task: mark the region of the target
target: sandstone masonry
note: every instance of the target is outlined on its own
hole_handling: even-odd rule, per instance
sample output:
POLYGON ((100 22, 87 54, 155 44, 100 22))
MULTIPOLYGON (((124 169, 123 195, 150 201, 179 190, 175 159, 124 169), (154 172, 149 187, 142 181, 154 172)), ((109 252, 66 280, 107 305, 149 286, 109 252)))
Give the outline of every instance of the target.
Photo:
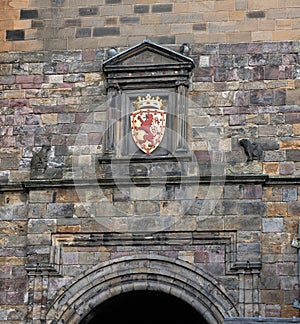
MULTIPOLYGON (((236 318, 249 318, 249 324, 259 319, 285 318, 284 322, 291 322, 293 316, 299 317, 299 279, 300 137, 300 53, 299 30, 300 4, 296 0, 269 1, 245 0, 180 1, 68 0, 39 1, 33 0, 3 1, 0 10, 0 323, 31 324, 79 323, 102 302, 125 291, 150 290, 170 293, 195 307, 209 324, 237 322, 236 318), (153 58, 153 69, 149 75, 141 71, 141 79, 155 75, 157 63, 170 64, 168 53, 183 55, 183 43, 188 47, 187 55, 195 64, 188 85, 181 80, 175 85, 188 88, 187 113, 181 126, 186 135, 188 153, 172 157, 160 156, 143 160, 129 157, 113 161, 105 156, 108 130, 115 138, 122 139, 123 129, 116 127, 116 133, 111 132, 112 125, 123 125, 127 117, 117 115, 118 104, 112 93, 122 96, 119 84, 109 83, 103 69, 110 56, 137 48, 146 39, 163 46, 161 52, 154 50, 127 59, 132 68, 119 72, 130 81, 136 63, 153 58)), ((156 82, 164 98, 179 98, 165 95, 163 86, 156 82)), ((129 89, 127 98, 136 99, 136 93, 129 89)), ((117 143, 121 148, 126 144, 126 138, 117 143)), ((167 109, 172 112, 172 99, 167 109)), ((144 95, 153 90, 146 87, 144 95)))
POLYGON ((297 236, 299 209, 299 117, 298 96, 299 42, 257 42, 236 44, 194 44, 190 55, 196 63, 190 95, 191 105, 188 112, 188 121, 193 153, 197 161, 199 180, 188 185, 193 191, 193 195, 187 194, 185 185, 178 192, 176 182, 171 182, 159 189, 155 199, 145 200, 151 187, 117 188, 106 179, 107 170, 99 166, 97 172, 102 190, 91 187, 74 187, 73 176, 77 165, 82 179, 89 179, 88 170, 79 166, 91 162, 101 151, 106 118, 105 103, 107 99, 103 73, 99 67, 106 56, 105 49, 66 51, 14 52, 1 54, 1 174, 1 269, 2 273, 1 308, 1 321, 22 323, 26 317, 35 323, 39 322, 57 291, 94 265, 124 256, 134 256, 137 251, 171 257, 192 263, 218 280, 236 300, 239 316, 289 317, 299 315, 292 302, 298 297, 297 250, 290 245, 297 236), (116 237, 117 244, 110 243, 111 231, 132 232, 132 215, 155 214, 156 219, 176 241, 175 246, 159 243, 156 239, 162 240, 160 234, 145 245, 142 240, 136 248, 132 236, 116 237), (238 142, 243 137, 260 145, 263 152, 260 160, 247 161, 245 151, 238 142), (222 154, 223 167, 219 170, 211 168, 211 155, 222 154), (207 181, 213 170, 219 176, 227 175, 221 182, 207 181), (244 288, 240 286, 241 275, 250 280, 244 288), (84 243, 91 238, 91 232, 95 236, 93 245, 84 243), (211 137, 216 147, 207 147, 211 137), (47 281, 38 283, 47 272, 47 281), (191 235, 195 235, 195 243, 190 244, 191 235), (52 264, 54 268, 44 268, 52 264))
POLYGON ((42 4, 35 0, 15 0, 5 2, 0 11, 1 30, 0 39, 1 51, 56 50, 72 50, 82 48, 96 48, 114 46, 132 46, 146 38, 150 38, 155 42, 172 45, 186 42, 191 43, 210 43, 294 40, 298 38, 299 28, 300 4, 294 0, 286 0, 282 1, 268 0, 263 4, 256 0, 245 0, 177 1, 170 3, 166 2, 144 1, 140 3, 133 3, 129 1, 90 0, 84 1, 53 1, 42 4))

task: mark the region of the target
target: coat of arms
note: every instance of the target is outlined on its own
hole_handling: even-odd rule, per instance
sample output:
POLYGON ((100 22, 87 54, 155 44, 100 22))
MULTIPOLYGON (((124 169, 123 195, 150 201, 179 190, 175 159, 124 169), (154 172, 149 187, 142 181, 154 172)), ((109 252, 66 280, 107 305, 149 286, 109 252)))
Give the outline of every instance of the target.
POLYGON ((153 97, 149 94, 147 94, 146 97, 139 97, 133 104, 137 110, 130 114, 132 136, 136 144, 143 152, 147 154, 151 154, 160 144, 163 138, 165 130, 166 124, 166 112, 162 110, 163 106, 163 102, 161 98, 157 97, 153 97))

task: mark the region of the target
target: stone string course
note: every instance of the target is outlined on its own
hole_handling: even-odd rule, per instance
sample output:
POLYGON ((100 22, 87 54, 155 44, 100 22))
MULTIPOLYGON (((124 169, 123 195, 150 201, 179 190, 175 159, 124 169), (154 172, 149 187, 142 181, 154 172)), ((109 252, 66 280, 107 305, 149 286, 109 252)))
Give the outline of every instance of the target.
MULTIPOLYGON (((297 250, 290 244, 297 235, 300 205, 300 151, 299 64, 300 42, 258 42, 248 43, 194 44, 190 53, 196 64, 192 80, 188 121, 193 153, 198 161, 200 176, 209 176, 211 171, 209 167, 210 154, 223 154, 226 176, 236 176, 281 179, 275 186, 265 181, 232 182, 214 185, 214 192, 209 192, 207 185, 195 186, 196 193, 192 200, 176 189, 175 185, 165 186, 152 201, 145 200, 141 187, 128 188, 129 192, 107 185, 99 192, 89 188, 76 190, 71 182, 74 168, 91 162, 101 150, 106 118, 106 89, 101 67, 106 55, 105 48, 68 51, 13 52, 0 54, 0 231, 0 323, 24 323, 25 318, 38 321, 58 290, 94 265, 116 258, 131 255, 136 252, 154 254, 180 259, 195 264, 218 280, 230 293, 237 305, 241 316, 289 317, 299 315, 299 311, 293 307, 294 299, 298 298, 298 265, 297 250), (96 241, 95 245, 73 244, 79 235, 111 233, 112 228, 129 232, 131 219, 119 211, 134 215, 151 212, 164 221, 167 228, 178 233, 184 231, 205 232, 211 237, 220 232, 235 233, 231 236, 233 249, 229 255, 223 243, 213 240, 205 244, 189 244, 177 242, 176 247, 155 242, 148 245, 105 245, 105 240, 96 241), (261 160, 247 162, 245 153, 239 142, 243 137, 261 145, 263 152, 261 160), (245 273, 246 287, 242 288, 237 283, 242 274, 235 270, 234 264, 263 264, 259 278, 256 272, 245 273), (54 262, 64 276, 49 276, 47 284, 38 277, 39 269, 54 262), (60 265, 54 261, 53 241, 61 235, 66 242, 61 249, 60 265), (40 169, 33 173, 32 160, 39 153, 47 157, 40 169), (34 266, 36 273, 27 278, 26 269, 34 266), (207 147, 207 139, 215 138, 215 147, 207 147), (220 195, 215 207, 211 208, 216 192, 220 195), (100 223, 91 218, 91 214, 102 217, 100 223), (84 123, 85 137, 78 136, 84 123), (189 204, 188 212, 182 209, 189 204), (40 187, 33 187, 40 181, 40 187)), ((134 6, 135 11, 146 12, 174 10, 176 4, 146 5, 134 6)), ((95 14, 93 10, 81 10, 82 16, 95 14)), ((35 16, 36 12, 23 12, 23 18, 35 16)), ((90 176, 83 168, 81 178, 90 176)), ((99 178, 103 177, 102 168, 98 169, 99 178)))

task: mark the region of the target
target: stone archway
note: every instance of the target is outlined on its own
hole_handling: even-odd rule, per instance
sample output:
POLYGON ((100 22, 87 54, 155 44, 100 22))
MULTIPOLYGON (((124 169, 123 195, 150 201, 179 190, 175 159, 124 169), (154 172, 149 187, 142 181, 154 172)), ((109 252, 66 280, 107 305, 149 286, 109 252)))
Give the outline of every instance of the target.
POLYGON ((148 291, 159 292, 171 295, 185 302, 192 307, 210 324, 222 323, 225 317, 232 317, 239 316, 238 312, 233 301, 222 286, 213 278, 196 267, 182 260, 174 260, 167 257, 155 255, 137 255, 133 256, 128 256, 105 262, 89 271, 77 281, 67 287, 62 288, 50 308, 46 316, 46 324, 78 324, 94 309, 111 298, 127 292, 138 291, 148 291))

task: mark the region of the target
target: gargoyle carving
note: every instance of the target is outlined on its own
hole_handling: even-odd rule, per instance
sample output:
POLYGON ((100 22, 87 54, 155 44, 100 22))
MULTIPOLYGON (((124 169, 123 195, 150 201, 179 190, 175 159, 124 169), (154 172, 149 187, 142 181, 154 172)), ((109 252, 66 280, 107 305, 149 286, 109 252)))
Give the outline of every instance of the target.
POLYGON ((31 168, 38 169, 45 169, 47 168, 48 154, 51 148, 50 146, 43 145, 39 152, 33 155, 31 162, 31 168))
POLYGON ((255 160, 260 160, 262 156, 262 152, 263 152, 261 147, 260 144, 256 143, 251 143, 250 140, 246 139, 242 139, 239 141, 240 145, 244 148, 245 153, 247 157, 247 162, 255 160))

